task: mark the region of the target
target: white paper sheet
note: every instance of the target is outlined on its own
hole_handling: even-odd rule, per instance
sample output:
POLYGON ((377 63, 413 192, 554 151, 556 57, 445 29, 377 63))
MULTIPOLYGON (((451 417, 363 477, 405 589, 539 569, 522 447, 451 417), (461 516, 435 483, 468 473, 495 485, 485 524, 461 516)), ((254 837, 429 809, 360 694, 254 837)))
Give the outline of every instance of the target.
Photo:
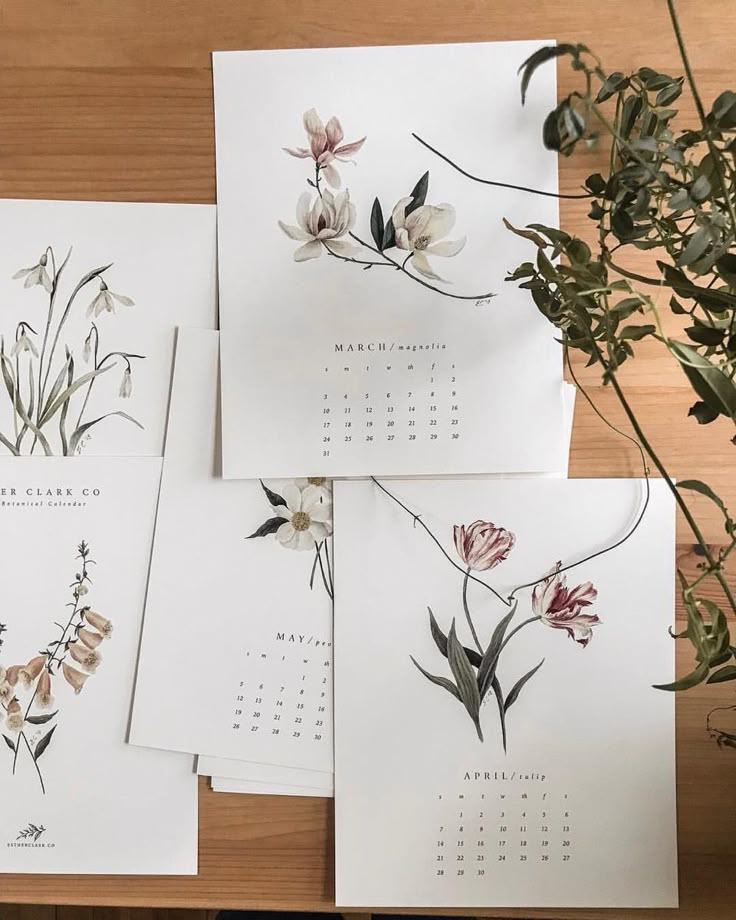
POLYGON ((477 481, 386 483, 412 513, 407 513, 369 481, 335 483, 336 626, 336 898, 339 906, 420 906, 631 907, 677 906, 673 695, 651 688, 673 678, 674 648, 667 631, 674 614, 674 506, 664 483, 652 481, 650 504, 636 532, 618 548, 557 576, 534 589, 522 586, 612 544, 629 531, 644 501, 641 480, 477 481), (465 599, 482 649, 501 649, 494 668, 492 654, 480 661, 463 605, 464 559, 475 565, 470 574, 496 589, 498 595, 469 579, 465 599), (519 607, 503 633, 494 632, 509 610, 506 599, 513 594, 519 607), (506 705, 504 746, 494 675, 506 705), (479 663, 488 689, 479 708, 479 663), (438 687, 418 667, 440 680, 453 681, 438 687), (430 539, 423 526, 431 529, 446 554, 430 539), (429 607, 439 630, 432 638, 429 607), (469 528, 459 532, 456 549, 453 526, 469 528))
MULTIPOLYGON (((222 784, 234 779, 235 783, 248 782, 283 787, 286 791, 276 794, 298 794, 291 791, 294 787, 308 787, 320 790, 320 794, 332 797, 334 793, 334 771, 320 773, 316 771, 304 770, 264 763, 260 763, 205 756, 199 756, 197 760, 196 768, 199 775, 208 776, 222 784)), ((245 791, 241 788, 232 791, 245 791)))
POLYGON ((282 493, 291 510, 276 511, 259 481, 224 481, 216 475, 218 334, 213 332, 180 329, 154 549, 130 739, 136 744, 325 772, 333 769, 332 724, 332 642, 331 561, 322 542, 318 561, 313 547, 303 552, 279 543, 274 532, 284 527, 293 543, 317 532, 321 541, 330 515, 329 491, 321 486, 268 481, 270 499, 278 506, 282 493), (208 659, 197 667, 207 685, 192 677, 192 668, 204 652, 208 659), (172 707, 165 688, 177 686, 178 706, 172 707), (267 536, 249 538, 268 520, 267 536), (293 527, 277 517, 292 514, 293 527), (182 509, 186 509, 186 526, 182 526, 182 509))
POLYGON ((260 783, 252 781, 227 778, 211 777, 211 788, 216 792, 265 795, 284 795, 318 797, 330 797, 323 789, 307 786, 287 786, 274 783, 260 783))
POLYGON ((0 454, 63 454, 157 456, 162 454, 177 324, 215 329, 217 318, 215 283, 215 207, 199 205, 27 200, 1 200, 0 205, 0 302, 4 305, 0 331, 4 344, 4 385, 0 385, 0 454))
MULTIPOLYGON (((1 568, 3 585, 1 666, 2 727, 0 871, 44 873, 197 874, 197 781, 190 758, 165 752, 141 750, 125 743, 132 695, 161 466, 158 458, 123 459, 6 457, 0 458, 0 517, 4 536, 1 568)), ((175 690, 164 688, 167 701, 175 708, 175 690)))
POLYGON ((524 108, 520 104, 517 68, 541 43, 524 42, 216 53, 214 57, 225 477, 404 475, 552 470, 562 432, 560 399, 561 357, 551 329, 525 293, 503 278, 529 256, 529 245, 504 228, 503 217, 520 227, 532 221, 556 225, 556 200, 472 183, 412 137, 414 131, 477 175, 556 191, 556 161, 541 145, 539 125, 555 104, 554 67, 538 72, 524 108), (378 197, 385 226, 392 219, 400 246, 377 251, 370 220, 378 197), (333 237, 328 246, 314 240, 312 232, 333 237), (343 260, 350 246, 354 257, 373 267, 343 260), (427 267, 444 281, 418 273, 427 267), (420 179, 428 172, 426 200, 420 179))

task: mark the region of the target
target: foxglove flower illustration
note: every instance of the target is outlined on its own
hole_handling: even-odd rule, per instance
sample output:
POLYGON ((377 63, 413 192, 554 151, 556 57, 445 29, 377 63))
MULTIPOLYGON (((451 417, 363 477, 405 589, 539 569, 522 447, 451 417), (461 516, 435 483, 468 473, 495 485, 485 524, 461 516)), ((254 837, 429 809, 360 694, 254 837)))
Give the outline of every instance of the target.
POLYGON ((74 586, 74 594, 77 598, 84 595, 88 593, 88 588, 84 583, 79 583, 74 586))
POLYGON ((11 688, 16 686, 19 678, 19 673, 23 666, 21 665, 13 665, 7 669, 5 676, 5 680, 11 688))
POLYGON ((89 675, 83 673, 68 664, 64 663, 62 666, 63 675, 66 680, 73 688, 76 694, 80 694, 89 675))
POLYGON ((294 260, 299 262, 317 258, 321 255, 323 247, 334 254, 344 257, 349 257, 358 249, 355 245, 341 238, 349 232, 354 225, 356 217, 355 206, 351 203, 347 189, 335 196, 327 189, 312 202, 311 192, 303 192, 297 203, 297 226, 289 225, 279 220, 279 226, 288 237, 304 243, 294 251, 294 260))
POLYGON ((336 116, 332 116, 325 125, 313 107, 303 114, 303 123, 308 139, 309 147, 283 148, 290 155, 299 158, 312 158, 319 167, 329 185, 334 188, 339 188, 341 183, 340 176, 334 161, 348 162, 352 156, 358 152, 364 144, 366 137, 343 144, 344 134, 340 121, 336 116))
POLYGON ((502 527, 496 527, 493 523, 480 520, 476 521, 469 525, 454 525, 453 534, 456 551, 463 562, 471 569, 477 571, 485 571, 493 568, 507 558, 515 543, 515 535, 502 527))
POLYGON ((93 630, 83 628, 79 630, 78 636, 78 640, 90 649, 96 649, 99 644, 103 640, 103 636, 99 633, 93 630))
POLYGON ((407 209, 412 202, 412 198, 408 196, 401 199, 393 209, 392 218, 395 230, 395 246, 412 254, 412 263, 418 272, 428 278, 438 281, 446 280, 435 273, 431 266, 427 256, 451 257, 456 255, 465 247, 466 237, 455 240, 443 240, 455 224, 455 209, 451 204, 428 205, 424 204, 407 214, 407 209))
POLYGON ((299 550, 309 550, 314 548, 316 544, 321 542, 331 533, 331 502, 324 501, 322 493, 318 487, 309 485, 302 491, 294 484, 288 484, 283 490, 283 497, 286 504, 274 508, 275 515, 285 520, 276 532, 276 537, 283 546, 299 550))
POLYGON ((586 648, 592 637, 592 627, 601 622, 597 615, 585 612, 585 608, 590 606, 597 597, 597 591, 591 582, 586 582, 571 589, 566 588, 566 576, 559 573, 559 562, 556 571, 533 589, 532 597, 532 609, 535 615, 539 617, 544 624, 556 629, 564 629, 574 641, 586 648))
POLYGON ((53 289, 53 284, 46 267, 48 260, 48 255, 45 253, 41 255, 37 264, 29 268, 25 268, 18 271, 12 276, 14 280, 24 278, 24 287, 27 288, 36 285, 42 286, 49 294, 53 289))
POLYGON ((21 668, 18 675, 20 683, 29 688, 33 682, 37 679, 46 664, 47 658, 46 654, 33 657, 25 667, 21 668))
POLYGON ((112 622, 91 609, 84 610, 84 617, 87 623, 100 633, 103 638, 109 638, 112 634, 113 630, 113 626, 112 622))
POLYGON ((87 316, 99 317, 103 312, 115 313, 115 306, 116 302, 125 306, 133 306, 135 301, 124 295, 110 291, 104 280, 100 277, 100 289, 98 293, 90 303, 87 309, 87 316))
POLYGON ((69 644, 68 650, 74 660, 84 667, 88 671, 92 673, 96 670, 101 661, 101 654, 96 650, 90 649, 79 641, 76 641, 69 644))
POLYGON ((54 699, 52 695, 51 686, 51 677, 47 669, 44 669, 40 676, 37 687, 35 701, 39 708, 44 709, 48 709, 52 707, 54 703, 54 699))
POLYGON ((8 700, 12 698, 14 691, 10 684, 4 678, 0 683, 0 702, 3 703, 7 702, 8 700))
POLYGON ((38 353, 37 348, 28 334, 29 332, 35 335, 35 330, 26 323, 22 322, 18 326, 20 333, 16 339, 11 351, 11 356, 18 356, 27 352, 38 358, 38 353))
POLYGON ((16 732, 22 730, 25 721, 23 715, 21 706, 18 700, 14 697, 7 706, 7 713, 6 726, 8 730, 16 732))

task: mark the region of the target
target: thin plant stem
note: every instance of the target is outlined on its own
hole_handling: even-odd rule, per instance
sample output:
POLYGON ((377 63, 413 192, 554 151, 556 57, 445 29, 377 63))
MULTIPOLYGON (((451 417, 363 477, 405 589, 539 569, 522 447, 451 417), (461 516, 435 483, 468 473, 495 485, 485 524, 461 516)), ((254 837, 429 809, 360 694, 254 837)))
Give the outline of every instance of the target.
POLYGON ((39 421, 42 408, 42 386, 45 387, 45 382, 48 378, 48 370, 44 379, 43 374, 44 361, 50 329, 52 323, 55 304, 60 279, 64 269, 68 262, 71 255, 71 247, 69 250, 57 273, 55 266, 55 261, 52 247, 47 247, 47 253, 51 254, 52 266, 54 273, 45 329, 39 363, 38 378, 38 386, 39 400, 37 410, 37 421, 39 421))
POLYGON ((468 566, 463 582, 462 597, 464 611, 467 622, 477 648, 481 655, 484 655, 484 650, 480 642, 470 614, 467 596, 469 577, 471 570, 468 566))
POLYGON ((325 572, 320 550, 323 543, 320 543, 317 547, 317 551, 316 555, 319 568, 322 578, 325 589, 332 600, 333 598, 333 594, 330 588, 325 572))
POLYGON ((541 616, 537 615, 538 616, 533 616, 523 621, 506 635, 499 649, 499 656, 510 640, 513 636, 526 626, 530 624, 541 620, 541 616))
POLYGON ((334 599, 334 584, 331 561, 330 559, 328 545, 328 537, 323 542, 325 553, 326 567, 329 580, 332 596, 334 599))
POLYGON ((46 791, 42 775, 36 759, 25 734, 22 730, 21 734, 31 757, 38 776, 42 791, 45 796, 46 791))

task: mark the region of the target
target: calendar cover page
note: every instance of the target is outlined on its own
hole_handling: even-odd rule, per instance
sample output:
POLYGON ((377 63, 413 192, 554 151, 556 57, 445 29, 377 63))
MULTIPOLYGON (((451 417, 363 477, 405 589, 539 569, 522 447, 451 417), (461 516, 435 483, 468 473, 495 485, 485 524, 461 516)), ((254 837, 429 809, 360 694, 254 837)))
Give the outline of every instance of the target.
POLYGON ((458 161, 475 176, 556 192, 556 158, 542 148, 540 124, 556 103, 554 67, 539 73, 522 108, 517 69, 542 44, 536 41, 519 42, 215 53, 213 58, 216 124, 223 415, 223 475, 227 478, 441 474, 548 471, 561 436, 561 354, 553 333, 526 293, 503 279, 529 256, 529 243, 510 233, 503 222, 557 224, 556 199, 474 184, 424 144, 458 161))
POLYGON ((7 457, 0 459, 0 516, 4 537, 0 562, 4 598, 0 615, 0 814, 0 871, 30 873, 197 874, 197 784, 190 757, 135 748, 125 743, 130 711, 162 460, 150 457, 126 459, 7 457))
POLYGON ((321 481, 226 481, 219 476, 218 385, 218 333, 180 328, 156 533, 130 739, 135 744, 326 772, 333 770, 332 705, 332 612, 331 489, 321 481), (177 706, 171 706, 171 687, 176 688, 177 706))
POLYGON ((27 200, 0 200, 0 302, 2 306, 0 359, 5 386, 0 391, 0 455, 162 456, 176 329, 178 324, 208 328, 216 327, 215 207, 199 205, 27 200))
POLYGON ((335 482, 336 611, 335 615, 336 901, 340 907, 669 907, 677 905, 674 695, 652 687, 674 678, 674 643, 668 632, 674 621, 674 502, 662 480, 545 480, 525 481, 335 482))

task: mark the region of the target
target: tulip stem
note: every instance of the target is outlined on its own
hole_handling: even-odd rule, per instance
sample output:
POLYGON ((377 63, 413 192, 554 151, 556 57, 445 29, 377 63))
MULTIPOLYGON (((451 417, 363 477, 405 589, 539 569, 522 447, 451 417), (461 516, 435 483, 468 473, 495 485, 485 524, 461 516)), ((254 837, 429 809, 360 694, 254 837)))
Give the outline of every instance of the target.
POLYGON ((471 632, 477 648, 481 655, 484 655, 484 650, 479 640, 476 630, 472 621, 467 598, 467 591, 471 568, 468 566, 463 583, 462 598, 464 610, 467 622, 471 632))
POLYGON ((538 621, 541 620, 541 616, 537 615, 524 620, 506 635, 499 649, 499 656, 511 638, 525 626, 538 621))

